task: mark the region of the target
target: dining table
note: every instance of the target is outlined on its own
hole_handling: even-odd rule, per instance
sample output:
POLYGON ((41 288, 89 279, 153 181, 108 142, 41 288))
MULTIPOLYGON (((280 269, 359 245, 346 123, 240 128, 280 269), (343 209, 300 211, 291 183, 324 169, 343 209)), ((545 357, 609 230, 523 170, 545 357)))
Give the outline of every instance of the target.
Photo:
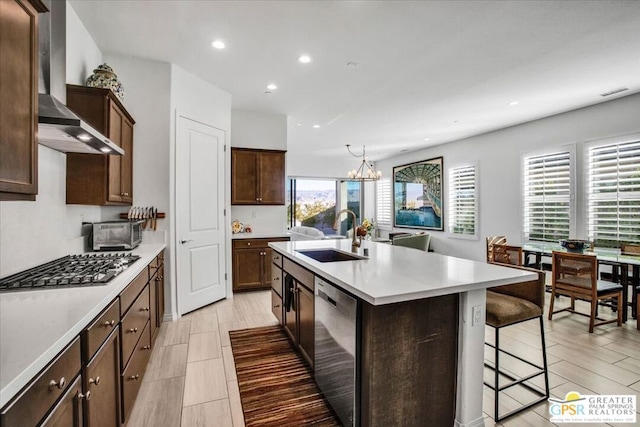
POLYGON ((635 303, 637 298, 636 289, 640 282, 640 255, 623 253, 619 249, 613 248, 604 248, 596 247, 592 249, 580 251, 569 251, 558 243, 548 242, 527 242, 519 245, 522 249, 524 260, 524 264, 531 266, 537 269, 542 269, 542 256, 551 256, 554 251, 579 253, 596 256, 597 261, 599 265, 607 265, 612 267, 612 281, 620 282, 623 287, 623 299, 627 304, 622 314, 623 323, 628 320, 628 305, 632 306, 632 316, 636 318, 637 312, 637 307, 635 303), (629 305, 628 298, 628 287, 632 286, 633 302, 629 305), (530 255, 534 257, 534 261, 531 263, 527 262, 530 255), (630 277, 629 272, 632 273, 630 277))

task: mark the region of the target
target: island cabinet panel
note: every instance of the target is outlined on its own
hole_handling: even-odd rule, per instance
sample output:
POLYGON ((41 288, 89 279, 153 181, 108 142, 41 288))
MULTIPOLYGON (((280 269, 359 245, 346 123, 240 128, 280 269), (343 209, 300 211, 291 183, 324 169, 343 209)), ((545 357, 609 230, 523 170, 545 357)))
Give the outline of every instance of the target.
POLYGON ((131 205, 133 197, 132 189, 133 139, 133 126, 135 122, 122 104, 109 89, 67 85, 67 106, 93 127, 126 151, 123 156, 74 153, 67 153, 67 166, 66 195, 68 204, 104 205, 131 205))
POLYGON ((302 267, 287 258, 283 258, 283 274, 284 278, 283 291, 283 298, 284 308, 282 324, 289 337, 308 363, 313 367, 314 355, 315 326, 314 321, 314 274, 302 267))
POLYGON ((37 183, 37 161, 38 147, 36 138, 37 130, 38 95, 38 13, 47 11, 46 7, 38 0, 1 0, 0 5, 0 56, 2 63, 0 70, 0 200, 35 200, 38 188, 37 183))
POLYGON ((458 310, 458 294, 378 306, 362 303, 361 333, 361 426, 385 426, 389 425, 447 427, 454 425, 456 394, 458 310), (403 357, 397 357, 400 350, 403 357))
POLYGON ((231 148, 232 190, 231 201, 232 205, 285 205, 285 151, 236 148, 231 148))

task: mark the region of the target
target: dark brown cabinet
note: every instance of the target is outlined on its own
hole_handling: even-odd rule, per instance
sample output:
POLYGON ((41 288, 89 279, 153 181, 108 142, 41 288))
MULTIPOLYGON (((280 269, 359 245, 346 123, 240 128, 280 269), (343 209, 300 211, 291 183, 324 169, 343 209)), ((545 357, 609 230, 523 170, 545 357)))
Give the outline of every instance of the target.
POLYGON ((263 238, 259 239, 239 239, 233 240, 232 262, 233 266, 233 292, 248 290, 267 289, 271 286, 272 272, 272 251, 268 246, 268 242, 284 241, 288 241, 288 238, 263 238))
POLYGON ((41 425, 41 427, 83 427, 83 417, 82 402, 86 400, 87 395, 82 393, 82 377, 78 376, 68 388, 66 392, 41 425))
POLYGON ((133 198, 132 184, 133 162, 133 127, 135 121, 116 97, 109 89, 96 88, 72 85, 67 85, 67 106, 98 131, 102 133, 125 150, 124 156, 67 153, 66 195, 68 204, 105 205, 131 205, 133 198))
POLYGON ((160 327, 164 317, 164 265, 161 263, 155 274, 152 278, 150 284, 150 289, 154 299, 151 303, 152 311, 150 314, 150 330, 152 342, 154 342, 157 335, 158 328, 160 327))
POLYGON ((285 151, 232 148, 231 156, 232 184, 232 192, 231 201, 232 205, 285 205, 285 151))
POLYGON ((315 327, 314 320, 314 274, 285 258, 283 262, 283 274, 284 278, 283 287, 283 301, 284 305, 283 316, 283 327, 297 348, 310 365, 313 366, 314 356, 315 327))
POLYGON ((0 70, 0 200, 35 200, 38 189, 37 178, 37 157, 38 147, 36 138, 38 107, 38 13, 46 12, 47 8, 39 0, 1 0, 0 5, 0 56, 2 63, 0 70))
POLYGON ((118 328, 117 324, 115 329, 102 347, 88 363, 85 368, 84 379, 85 383, 84 387, 85 393, 90 393, 90 399, 84 399, 85 427, 120 427, 120 421, 120 349, 118 328))

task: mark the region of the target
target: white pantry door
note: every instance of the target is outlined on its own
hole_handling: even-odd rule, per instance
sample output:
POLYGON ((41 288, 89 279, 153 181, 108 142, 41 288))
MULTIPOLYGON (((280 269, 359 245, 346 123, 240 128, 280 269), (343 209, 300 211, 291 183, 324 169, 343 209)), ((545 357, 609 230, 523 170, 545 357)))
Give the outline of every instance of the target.
POLYGON ((225 167, 224 154, 225 132, 178 115, 176 146, 176 234, 177 260, 177 298, 178 316, 226 297, 225 266, 224 188, 225 182, 225 167))

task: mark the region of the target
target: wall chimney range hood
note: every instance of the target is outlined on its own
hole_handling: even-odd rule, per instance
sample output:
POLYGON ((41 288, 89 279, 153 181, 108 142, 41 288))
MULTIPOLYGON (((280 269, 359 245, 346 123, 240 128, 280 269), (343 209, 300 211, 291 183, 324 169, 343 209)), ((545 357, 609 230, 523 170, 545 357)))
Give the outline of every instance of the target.
POLYGON ((52 2, 45 0, 45 4, 51 12, 42 14, 39 20, 39 70, 38 143, 58 151, 65 152, 110 155, 124 155, 124 150, 84 121, 75 113, 51 95, 51 81, 50 76, 52 67, 61 69, 60 75, 64 76, 66 74, 64 62, 66 58, 66 37, 62 37, 61 44, 63 55, 56 55, 63 64, 57 67, 51 61, 51 47, 52 31, 59 20, 60 22, 59 28, 54 29, 58 31, 66 31, 64 2, 52 2), (63 9, 57 9, 55 3, 62 3, 63 9))

